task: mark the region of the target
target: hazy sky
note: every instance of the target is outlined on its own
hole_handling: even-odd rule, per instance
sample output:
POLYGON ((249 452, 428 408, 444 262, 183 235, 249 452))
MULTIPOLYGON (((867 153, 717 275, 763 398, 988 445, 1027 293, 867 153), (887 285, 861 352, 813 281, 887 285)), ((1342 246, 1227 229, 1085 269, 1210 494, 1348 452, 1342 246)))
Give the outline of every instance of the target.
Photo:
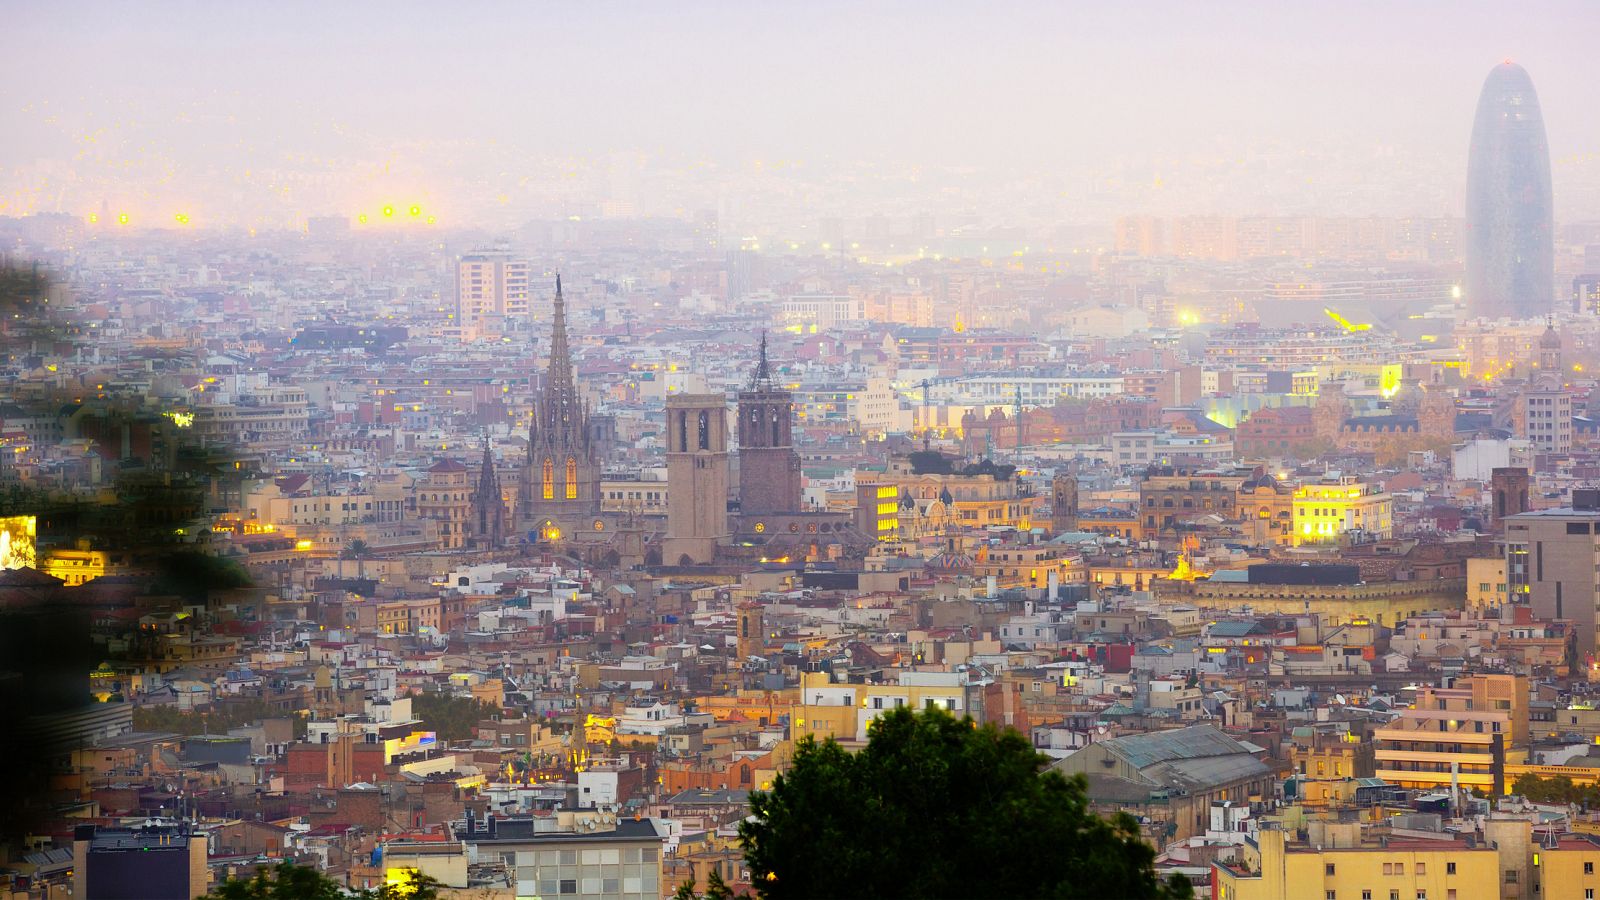
MULTIPOLYGON (((462 223, 549 212, 556 194, 621 196, 646 212, 756 192, 780 163, 805 184, 867 175, 896 178, 912 167, 961 170, 968 187, 1042 181, 1113 208, 1273 212, 1269 209, 1457 213, 1471 119, 1484 74, 1505 56, 1526 65, 1538 90, 1551 142, 1558 211, 1568 217, 1600 217, 1600 60, 1594 52, 1600 4, 1564 3, 787 3, 23 3, 10 0, 0 64, 0 214, 130 208, 148 219, 188 207, 205 223, 272 222, 320 212, 354 213, 396 197, 462 223)), ((895 202, 916 205, 916 188, 901 186, 895 202)))

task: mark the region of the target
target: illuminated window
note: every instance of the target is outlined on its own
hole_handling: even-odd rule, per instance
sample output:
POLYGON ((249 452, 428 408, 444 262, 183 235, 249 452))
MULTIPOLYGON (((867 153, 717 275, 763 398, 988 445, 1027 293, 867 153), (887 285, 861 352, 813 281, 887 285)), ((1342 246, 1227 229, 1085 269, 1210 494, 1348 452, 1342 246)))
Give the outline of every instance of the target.
POLYGON ((543 464, 542 481, 542 498, 548 500, 554 498, 554 468, 552 460, 546 459, 543 464))
POLYGON ((569 457, 566 462, 566 486, 565 495, 567 499, 577 499, 577 464, 575 458, 569 457))

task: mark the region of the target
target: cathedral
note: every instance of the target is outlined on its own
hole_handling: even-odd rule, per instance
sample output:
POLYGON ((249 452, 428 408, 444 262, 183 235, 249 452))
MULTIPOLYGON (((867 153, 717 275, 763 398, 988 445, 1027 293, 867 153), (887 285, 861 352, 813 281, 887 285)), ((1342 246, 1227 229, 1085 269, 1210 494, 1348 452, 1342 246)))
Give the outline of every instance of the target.
POLYGON ((517 496, 515 533, 534 543, 592 539, 606 536, 607 522, 601 514, 601 453, 594 440, 589 409, 579 396, 568 345, 565 304, 560 279, 557 275, 548 368, 540 397, 535 401, 528 439, 528 449, 517 496))

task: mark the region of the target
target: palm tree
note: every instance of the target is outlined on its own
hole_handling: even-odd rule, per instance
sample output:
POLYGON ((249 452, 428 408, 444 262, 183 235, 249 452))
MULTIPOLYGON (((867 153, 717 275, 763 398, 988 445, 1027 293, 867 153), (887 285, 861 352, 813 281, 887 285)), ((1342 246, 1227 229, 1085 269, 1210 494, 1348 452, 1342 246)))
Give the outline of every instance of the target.
POLYGON ((371 548, 366 541, 359 539, 352 539, 345 548, 344 558, 354 558, 358 563, 358 580, 364 580, 364 562, 371 554, 371 548))

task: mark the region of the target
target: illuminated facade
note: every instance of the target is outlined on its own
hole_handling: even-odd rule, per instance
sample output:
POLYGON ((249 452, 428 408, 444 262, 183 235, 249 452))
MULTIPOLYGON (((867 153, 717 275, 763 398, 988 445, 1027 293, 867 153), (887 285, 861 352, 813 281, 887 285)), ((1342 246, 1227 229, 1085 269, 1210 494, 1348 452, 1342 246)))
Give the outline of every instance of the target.
POLYGON ((1293 532, 1295 545, 1339 543, 1355 537, 1368 540, 1390 537, 1393 533, 1392 500, 1390 495, 1346 477, 1336 484, 1301 485, 1293 494, 1293 532))
POLYGON ((1464 840, 1425 840, 1360 843, 1357 831, 1339 841, 1326 839, 1316 844, 1288 844, 1285 830, 1263 827, 1255 841, 1246 843, 1244 859, 1237 863, 1213 863, 1211 876, 1212 900, 1294 900, 1308 897, 1425 900, 1461 900, 1484 895, 1485 886, 1499 885, 1502 854, 1485 843, 1470 844, 1464 840))
POLYGON ((946 710, 959 717, 967 712, 965 673, 900 670, 898 682, 891 684, 834 683, 827 672, 803 673, 799 705, 794 708, 792 734, 795 739, 808 735, 820 740, 830 737, 847 744, 865 743, 870 723, 886 711, 905 707, 918 710, 930 705, 946 710))
POLYGON ((0 519, 0 569, 34 568, 37 562, 36 549, 37 519, 33 516, 13 516, 0 519))
POLYGON ((1526 761, 1529 736, 1528 683, 1523 675, 1476 675, 1457 681, 1454 688, 1420 687, 1414 702, 1397 719, 1374 731, 1377 777, 1403 787, 1429 789, 1448 787, 1454 779, 1463 787, 1480 789, 1498 797, 1507 791, 1506 765, 1526 761))

